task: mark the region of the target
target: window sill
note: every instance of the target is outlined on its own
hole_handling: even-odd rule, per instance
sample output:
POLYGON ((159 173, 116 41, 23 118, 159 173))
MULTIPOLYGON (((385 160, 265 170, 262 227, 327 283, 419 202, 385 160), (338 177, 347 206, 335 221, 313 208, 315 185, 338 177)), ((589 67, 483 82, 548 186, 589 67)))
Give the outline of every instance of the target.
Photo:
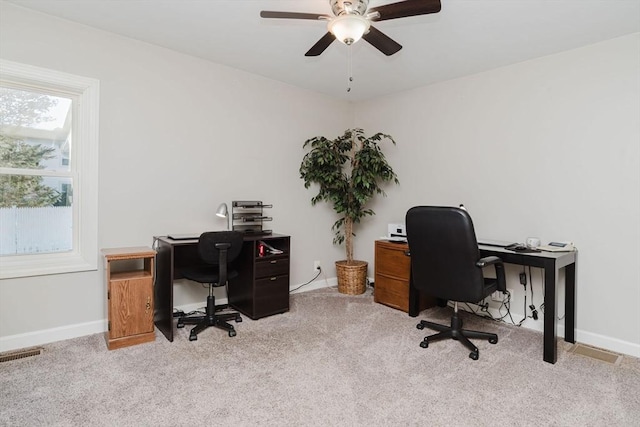
POLYGON ((17 278, 58 274, 97 270, 97 260, 91 262, 77 253, 66 253, 60 254, 23 255, 0 257, 0 279, 4 279, 17 278))

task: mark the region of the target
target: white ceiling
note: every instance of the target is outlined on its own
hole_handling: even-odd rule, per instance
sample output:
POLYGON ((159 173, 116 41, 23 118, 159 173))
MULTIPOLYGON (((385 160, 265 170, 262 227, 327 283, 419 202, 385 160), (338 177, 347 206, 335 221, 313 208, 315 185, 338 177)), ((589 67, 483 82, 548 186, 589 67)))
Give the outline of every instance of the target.
MULTIPOLYGON (((306 20, 261 19, 258 12, 265 10, 324 13, 330 14, 329 0, 8 0, 18 5, 199 57, 297 86, 344 99, 356 101, 388 94, 480 72, 633 33, 640 32, 640 0, 443 0, 441 13, 379 22, 374 26, 404 46, 397 54, 387 57, 363 40, 352 46, 353 89, 347 93, 349 48, 336 41, 319 57, 305 57, 304 53, 326 32, 326 22, 306 20)), ((370 0, 370 7, 393 3, 395 0, 370 0)))

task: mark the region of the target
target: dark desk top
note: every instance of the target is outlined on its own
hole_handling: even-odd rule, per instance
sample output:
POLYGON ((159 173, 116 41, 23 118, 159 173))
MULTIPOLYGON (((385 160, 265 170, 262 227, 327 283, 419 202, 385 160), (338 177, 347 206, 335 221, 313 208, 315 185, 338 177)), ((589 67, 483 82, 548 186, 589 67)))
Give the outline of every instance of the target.
POLYGON ((557 267, 562 267, 576 262, 577 251, 563 252, 549 252, 545 251, 533 252, 516 252, 502 247, 479 244, 479 248, 483 256, 490 255, 494 255, 500 257, 505 263, 511 263, 535 266, 543 266, 537 264, 547 262, 553 262, 557 264, 557 267))
MULTIPOLYGON (((529 265, 537 267, 544 267, 545 263, 553 262, 559 268, 576 262, 577 251, 563 252, 549 252, 545 251, 533 252, 516 252, 499 246, 478 244, 482 256, 487 256, 492 255, 500 257, 505 263, 509 263, 523 265, 529 265)), ((399 246, 408 248, 408 243, 404 242, 392 241, 399 246)), ((388 241, 385 238, 380 240, 388 241)))
MULTIPOLYGON (((190 245, 198 242, 198 238, 190 239, 172 239, 167 236, 155 236, 154 239, 159 240, 163 242, 174 246, 185 245, 190 245)), ((274 233, 268 234, 245 234, 243 237, 243 241, 247 242, 248 241, 269 240, 267 239, 276 238, 288 237, 290 236, 274 233)))

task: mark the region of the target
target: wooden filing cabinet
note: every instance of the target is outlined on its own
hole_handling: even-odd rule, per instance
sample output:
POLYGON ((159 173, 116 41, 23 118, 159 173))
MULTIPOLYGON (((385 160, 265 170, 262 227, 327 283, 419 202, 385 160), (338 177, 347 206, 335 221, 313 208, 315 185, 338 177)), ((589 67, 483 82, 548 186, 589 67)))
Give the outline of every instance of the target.
MULTIPOLYGON (((407 243, 399 243, 382 240, 375 241, 375 267, 374 290, 374 301, 406 312, 410 311, 409 310, 410 257, 406 255, 408 248, 407 243)), ((419 304, 420 311, 435 305, 435 299, 427 296, 421 296, 419 304)))
POLYGON ((105 335, 108 349, 110 350, 155 340, 154 325, 154 295, 153 291, 154 279, 154 264, 156 252, 148 247, 123 248, 103 249, 102 253, 104 257, 107 289, 108 311, 108 329, 105 335))
POLYGON ((230 282, 228 288, 228 298, 230 306, 253 319, 257 319, 271 315, 288 311, 289 305, 290 237, 276 234, 251 237, 245 237, 245 242, 238 260, 239 265, 237 269, 239 276, 230 282), (259 242, 263 242, 283 252, 279 254, 272 254, 266 251, 261 255, 259 242))

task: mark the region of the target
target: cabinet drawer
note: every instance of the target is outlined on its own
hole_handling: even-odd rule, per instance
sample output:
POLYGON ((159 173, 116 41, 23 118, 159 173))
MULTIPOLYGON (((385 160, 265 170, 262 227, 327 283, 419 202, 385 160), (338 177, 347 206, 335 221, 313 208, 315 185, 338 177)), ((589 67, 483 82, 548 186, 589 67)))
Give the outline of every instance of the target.
POLYGON ((409 282, 405 280, 400 280, 377 274, 375 278, 374 297, 374 301, 403 311, 408 312, 409 302, 409 282))
MULTIPOLYGON (((375 278, 374 301, 403 311, 408 312, 409 306, 409 291, 410 269, 411 262, 410 257, 404 254, 409 249, 407 244, 392 243, 383 241, 376 241, 375 248, 375 278)), ((420 311, 435 305, 435 299, 420 292, 418 303, 420 311)))
POLYGON ((278 313, 281 313, 289 310, 289 274, 285 275, 268 278, 259 279, 255 281, 255 305, 254 318, 258 318, 278 313))
POLYGON ((272 277, 277 276, 284 275, 288 275, 289 271, 289 258, 282 258, 278 259, 263 260, 256 261, 256 278, 272 277))
POLYGON ((375 257, 375 269, 376 274, 383 274, 389 276, 395 277, 400 279, 409 280, 410 264, 410 257, 405 255, 406 245, 400 245, 392 243, 383 244, 379 242, 376 246, 375 257))

